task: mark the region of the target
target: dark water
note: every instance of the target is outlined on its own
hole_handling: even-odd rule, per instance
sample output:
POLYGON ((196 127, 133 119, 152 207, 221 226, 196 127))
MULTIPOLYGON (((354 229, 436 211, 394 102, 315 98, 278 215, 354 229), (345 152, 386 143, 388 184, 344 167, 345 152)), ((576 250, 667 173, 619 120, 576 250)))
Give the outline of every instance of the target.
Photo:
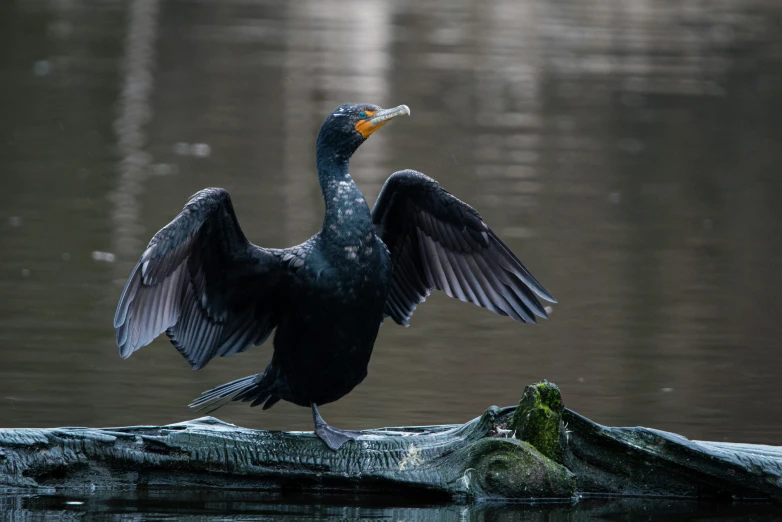
MULTIPOLYGON (((527 327, 437 294, 417 311, 408 330, 387 322, 381 330, 367 380, 348 397, 322 409, 328 421, 345 428, 463 422, 491 405, 516 403, 524 385, 547 377, 561 386, 567 406, 603 424, 651 426, 702 439, 782 444, 780 260, 782 253, 782 4, 776 0, 619 0, 301 1, 9 1, 0 3, 0 335, 0 426, 164 424, 193 417, 185 405, 204 389, 263 369, 271 353, 265 346, 194 372, 164 339, 123 361, 117 355, 111 321, 121 287, 149 238, 175 215, 190 194, 208 185, 228 188, 247 237, 259 244, 280 247, 299 243, 319 229, 323 208, 314 168, 314 138, 324 114, 345 100, 410 106, 413 115, 386 127, 359 150, 350 169, 370 202, 393 171, 413 167, 438 179, 449 191, 473 204, 559 301, 549 321, 527 327)), ((221 419, 256 428, 309 429, 309 412, 284 402, 266 413, 236 405, 220 411, 221 419)), ((475 519, 538 520, 531 515, 494 516, 490 508, 475 519)), ((460 510, 448 508, 431 518, 458 519, 460 510)))
POLYGON ((14 521, 50 520, 79 520, 87 518, 118 521, 163 520, 219 521, 230 520, 284 520, 289 521, 334 520, 348 521, 381 520, 415 522, 572 522, 601 520, 688 521, 733 521, 769 522, 778 520, 779 508, 763 504, 702 505, 692 502, 653 499, 601 500, 584 500, 574 505, 551 503, 505 505, 482 504, 470 506, 438 505, 412 502, 407 499, 376 497, 356 499, 324 496, 312 499, 234 491, 213 493, 206 499, 202 493, 185 492, 169 492, 51 495, 0 498, 0 506, 14 521))

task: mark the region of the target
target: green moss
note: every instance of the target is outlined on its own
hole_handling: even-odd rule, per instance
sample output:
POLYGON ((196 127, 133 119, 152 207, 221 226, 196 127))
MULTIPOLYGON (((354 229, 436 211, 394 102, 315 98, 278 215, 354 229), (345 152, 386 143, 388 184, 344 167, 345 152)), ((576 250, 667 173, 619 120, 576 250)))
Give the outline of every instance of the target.
POLYGON ((539 383, 526 387, 518 406, 511 420, 510 429, 514 430, 515 438, 528 442, 544 455, 559 463, 563 462, 563 447, 561 442, 562 426, 562 416, 564 407, 559 389, 556 385, 545 380, 539 383))

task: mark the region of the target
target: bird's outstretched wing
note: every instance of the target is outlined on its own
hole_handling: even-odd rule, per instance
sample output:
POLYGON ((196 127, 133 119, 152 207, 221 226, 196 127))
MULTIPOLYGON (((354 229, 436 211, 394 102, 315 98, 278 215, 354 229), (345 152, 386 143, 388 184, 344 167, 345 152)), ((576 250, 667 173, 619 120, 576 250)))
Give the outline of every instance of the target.
POLYGON ((264 342, 277 324, 275 298, 280 295, 297 251, 271 250, 255 246, 247 240, 238 223, 227 190, 209 187, 195 194, 176 218, 154 236, 132 272, 120 298, 114 321, 121 357, 126 358, 165 331, 173 344, 196 370, 216 356, 232 355, 264 342))
POLYGON ((399 324, 406 326, 417 305, 425 300, 432 288, 442 290, 448 295, 483 307, 521 322, 536 322, 535 316, 546 318, 547 314, 537 297, 552 302, 557 302, 530 273, 510 250, 483 221, 477 211, 441 188, 436 181, 416 171, 404 170, 393 174, 384 185, 372 212, 373 221, 379 236, 390 250, 393 266, 393 281, 386 304, 386 314, 399 324))

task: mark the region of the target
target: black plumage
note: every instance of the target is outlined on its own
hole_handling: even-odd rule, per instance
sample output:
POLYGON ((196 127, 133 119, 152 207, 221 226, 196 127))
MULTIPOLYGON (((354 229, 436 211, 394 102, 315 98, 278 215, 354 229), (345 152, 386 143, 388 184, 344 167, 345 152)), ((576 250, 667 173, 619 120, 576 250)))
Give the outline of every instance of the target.
POLYGON ((325 119, 317 139, 317 169, 326 207, 322 229, 305 243, 288 249, 265 249, 249 242, 240 228, 227 191, 217 188, 205 189, 194 195, 175 219, 155 235, 132 272, 119 301, 114 323, 120 354, 125 358, 164 332, 195 370, 216 356, 229 356, 263 343, 276 327, 272 360, 263 373, 239 379, 205 392, 191 407, 220 406, 229 400, 249 402, 268 408, 281 399, 312 408, 316 432, 334 450, 358 434, 336 429, 323 422, 316 407, 343 397, 365 378, 375 338, 385 315, 406 326, 418 303, 423 302, 432 288, 525 323, 547 315, 538 298, 556 302, 482 220, 477 211, 442 189, 436 181, 418 172, 407 170, 394 173, 386 182, 372 212, 348 172, 349 158, 370 134, 396 116, 410 113, 405 105, 385 111, 374 105, 341 105, 325 119))
POLYGON ((386 311, 397 323, 406 326, 417 305, 425 300, 432 288, 444 291, 449 296, 484 307, 501 315, 510 316, 520 322, 535 322, 535 316, 544 318, 548 315, 535 295, 554 303, 553 297, 542 287, 508 248, 482 220, 478 212, 440 187, 436 181, 418 172, 406 170, 393 174, 384 185, 372 213, 377 232, 391 253, 394 270, 386 311))

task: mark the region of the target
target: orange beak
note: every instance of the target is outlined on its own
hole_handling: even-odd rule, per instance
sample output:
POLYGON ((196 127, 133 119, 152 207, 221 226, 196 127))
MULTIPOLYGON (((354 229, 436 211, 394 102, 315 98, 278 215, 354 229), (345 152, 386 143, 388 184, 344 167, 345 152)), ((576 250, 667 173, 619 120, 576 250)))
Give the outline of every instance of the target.
POLYGON ((359 121, 354 128, 362 135, 364 139, 368 138, 371 134, 394 118, 401 115, 410 115, 410 109, 404 104, 394 108, 381 110, 375 112, 367 111, 367 118, 359 121))

